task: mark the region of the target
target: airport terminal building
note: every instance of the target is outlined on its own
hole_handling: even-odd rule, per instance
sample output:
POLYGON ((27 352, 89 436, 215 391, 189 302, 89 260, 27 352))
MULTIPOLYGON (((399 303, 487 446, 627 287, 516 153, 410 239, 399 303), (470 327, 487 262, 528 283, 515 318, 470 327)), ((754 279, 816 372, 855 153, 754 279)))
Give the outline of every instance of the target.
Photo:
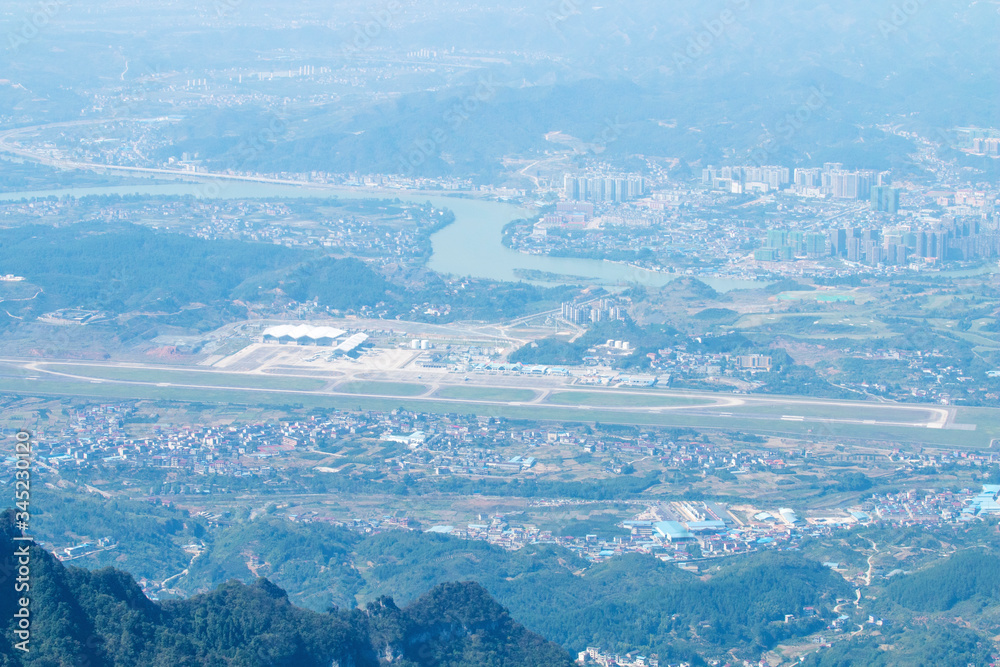
POLYGON ((333 346, 335 341, 347 332, 343 330, 331 327, 315 326, 303 324, 299 325, 282 325, 270 327, 264 330, 262 337, 262 342, 267 343, 287 345, 322 346, 327 347, 333 346))

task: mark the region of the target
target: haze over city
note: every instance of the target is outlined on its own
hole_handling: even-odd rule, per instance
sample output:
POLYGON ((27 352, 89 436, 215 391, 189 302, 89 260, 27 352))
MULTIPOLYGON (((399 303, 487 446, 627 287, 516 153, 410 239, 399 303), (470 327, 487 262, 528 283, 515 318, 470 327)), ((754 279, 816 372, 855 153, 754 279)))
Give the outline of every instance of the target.
POLYGON ((717 0, 699 3, 374 0, 370 2, 10 0, 0 7, 0 401, 3 519, 0 523, 0 665, 336 665, 404 667, 994 665, 1000 660, 998 521, 1000 514, 1000 61, 997 2, 717 0))

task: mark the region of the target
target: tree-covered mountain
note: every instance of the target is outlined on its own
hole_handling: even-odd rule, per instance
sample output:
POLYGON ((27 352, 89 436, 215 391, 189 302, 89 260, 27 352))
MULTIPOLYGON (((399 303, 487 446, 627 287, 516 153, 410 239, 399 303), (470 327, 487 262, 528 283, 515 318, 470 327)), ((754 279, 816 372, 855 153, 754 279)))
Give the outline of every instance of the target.
POLYGON ((249 567, 281 584, 295 602, 321 611, 331 603, 345 607, 391 595, 402 604, 413 603, 435 587, 454 581, 475 581, 527 627, 575 652, 593 644, 621 650, 640 650, 697 662, 700 655, 716 655, 732 649, 751 657, 783 640, 812 633, 828 623, 835 598, 849 594, 845 582, 830 570, 794 554, 762 554, 729 560, 700 577, 650 556, 628 555, 593 565, 556 545, 535 544, 514 552, 487 543, 413 531, 394 531, 364 536, 318 524, 290 524, 265 518, 221 528, 208 537, 208 550, 191 564, 190 575, 176 584, 190 595, 209 590, 231 577, 251 583, 256 577, 249 567), (785 624, 787 613, 803 620, 785 624))
MULTIPOLYGON (((404 655, 406 630, 413 621, 413 604, 447 598, 440 586, 454 582, 475 582, 482 591, 466 591, 472 599, 487 594, 528 630, 557 643, 570 653, 596 644, 612 651, 656 653, 663 659, 697 664, 729 654, 752 661, 779 644, 794 644, 815 633, 829 632, 839 603, 844 640, 815 658, 818 665, 879 664, 979 664, 1000 617, 996 601, 997 556, 981 548, 962 551, 914 572, 877 580, 863 592, 861 607, 841 604, 856 597, 853 588, 839 575, 818 563, 829 551, 767 552, 704 562, 698 575, 652 557, 634 554, 594 564, 555 544, 534 544, 512 552, 491 544, 416 531, 389 531, 370 535, 318 522, 290 522, 267 515, 254 519, 231 517, 222 525, 210 524, 179 509, 122 500, 113 504, 46 489, 35 529, 39 538, 60 545, 80 534, 105 535, 119 542, 118 548, 76 560, 94 572, 69 569, 82 582, 111 581, 109 563, 156 582, 169 578, 171 592, 187 597, 149 608, 190 610, 195 600, 259 600, 262 576, 287 593, 280 594, 290 607, 346 618, 357 605, 378 610, 378 620, 365 625, 380 654, 404 655), (191 542, 203 544, 205 551, 192 560, 180 547, 191 542), (858 624, 868 628, 865 638, 846 639, 858 624), (943 651, 968 660, 934 663, 943 651), (869 615, 886 619, 883 627, 866 623, 869 615), (879 644, 895 646, 888 655, 879 644)), ((883 527, 867 533, 881 545, 902 544, 941 548, 923 529, 883 527)), ((982 543, 991 533, 987 525, 967 535, 949 532, 949 541, 957 545, 982 543)), ((438 646, 427 651, 455 652, 458 648, 438 646)))
POLYGON ((210 590, 221 582, 233 579, 251 581, 260 575, 286 590, 296 605, 322 611, 332 606, 351 609, 356 603, 356 594, 363 586, 363 579, 354 567, 352 549, 361 536, 349 530, 321 524, 299 524, 273 519, 234 524, 212 535, 211 549, 194 559, 189 568, 189 573, 182 583, 185 591, 210 590))
POLYGON ((139 310, 170 313, 195 304, 215 304, 239 298, 263 299, 267 291, 284 287, 303 300, 319 297, 333 308, 354 308, 386 300, 386 284, 379 274, 359 260, 334 258, 274 244, 218 240, 210 241, 180 234, 154 231, 137 225, 93 222, 61 227, 30 225, 0 231, 0 250, 5 255, 4 270, 22 276, 42 290, 36 299, 23 301, 23 315, 63 308, 95 309, 117 314, 139 310), (322 292, 304 279, 324 283, 322 292))
POLYGON ((115 318, 114 326, 104 324, 121 341, 154 336, 159 328, 168 326, 204 331, 247 316, 247 307, 284 312, 289 305, 308 303, 341 312, 373 312, 385 317, 397 314, 420 320, 430 305, 442 306, 448 314, 434 317, 436 321, 520 316, 529 311, 555 307, 574 288, 474 280, 464 281, 460 289, 428 270, 387 278, 378 265, 352 257, 334 257, 318 249, 292 248, 272 243, 205 239, 137 225, 94 221, 62 226, 27 225, 0 230, 0 251, 5 256, 1 270, 26 278, 24 282, 6 283, 4 309, 0 311, 0 329, 33 322, 39 316, 63 309, 97 311, 115 318))
POLYGON ((884 630, 879 636, 850 639, 836 644, 828 650, 811 655, 802 664, 806 667, 848 667, 858 665, 869 667, 952 667, 985 666, 994 664, 990 642, 971 630, 955 625, 934 625, 902 626, 884 630))
POLYGON ((4 667, 81 664, 112 667, 258 666, 324 667, 332 664, 355 667, 376 667, 389 664, 400 667, 567 667, 572 663, 566 651, 519 626, 480 586, 469 582, 440 585, 401 610, 387 597, 378 598, 363 609, 319 613, 292 606, 285 592, 264 578, 247 585, 232 581, 209 593, 184 600, 155 603, 146 598, 129 574, 109 568, 93 571, 66 567, 34 543, 14 541, 13 511, 7 511, 0 521, 0 581, 7 590, 13 587, 21 556, 14 551, 27 544, 30 562, 30 589, 23 594, 30 599, 30 653, 14 647, 18 595, 0 595, 0 614, 5 619, 4 638, 0 645, 0 664, 4 667))
POLYGON ((958 552, 950 558, 909 576, 895 579, 886 587, 887 597, 893 602, 913 611, 928 611, 941 612, 950 610, 960 603, 973 600, 983 603, 994 600, 1000 595, 1000 557, 983 549, 972 549, 958 552))
POLYGON ((372 595, 381 590, 394 590, 404 600, 438 583, 455 579, 475 579, 528 627, 576 651, 590 645, 658 653, 663 658, 698 661, 698 654, 718 654, 732 649, 751 657, 785 639, 806 635, 824 627, 836 597, 846 595, 846 583, 828 569, 794 554, 761 554, 729 561, 703 578, 646 555, 627 555, 589 566, 558 547, 538 545, 511 553, 490 545, 416 533, 387 533, 362 540, 355 549, 359 561, 376 558, 377 565, 364 573, 366 584, 362 595, 372 595), (803 620, 784 624, 786 613, 803 620), (816 615, 803 614, 806 607, 814 608, 816 615))
POLYGON ((95 569, 120 563, 152 580, 172 579, 169 588, 191 598, 210 594, 227 581, 238 580, 250 585, 263 576, 282 588, 293 605, 322 613, 332 608, 347 609, 391 596, 402 606, 413 604, 435 587, 455 581, 475 581, 529 629, 575 652, 593 644, 621 651, 640 650, 689 661, 734 650, 750 657, 782 640, 806 635, 829 621, 834 600, 849 594, 842 579, 826 568, 793 553, 767 553, 722 561, 699 576, 648 556, 631 555, 593 564, 554 544, 536 544, 513 552, 488 543, 414 531, 393 531, 368 535, 320 523, 292 523, 267 516, 251 520, 232 520, 229 525, 203 527, 197 518, 186 519, 180 511, 153 506, 143 514, 140 503, 121 503, 102 512, 100 501, 82 497, 79 522, 68 515, 73 505, 51 498, 37 523, 40 538, 65 544, 67 534, 85 531, 80 522, 89 522, 120 543, 118 549, 76 561, 95 569), (192 559, 179 546, 192 541, 204 544, 204 553, 192 559), (150 525, 123 539, 137 521, 150 525), (784 624, 786 613, 803 620, 784 624), (119 525, 113 521, 120 514, 130 517, 119 525), (802 613, 807 606, 816 610, 815 616, 802 613), (164 534, 158 540, 151 535, 158 530, 164 534), (143 559, 130 557, 134 548, 143 559), (174 577, 186 567, 187 575, 174 577))

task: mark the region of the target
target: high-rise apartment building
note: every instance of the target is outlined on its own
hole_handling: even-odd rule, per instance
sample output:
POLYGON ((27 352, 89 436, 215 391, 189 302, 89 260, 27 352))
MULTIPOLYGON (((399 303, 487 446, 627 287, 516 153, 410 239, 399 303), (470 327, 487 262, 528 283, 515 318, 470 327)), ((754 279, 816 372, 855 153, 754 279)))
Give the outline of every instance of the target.
POLYGON ((591 175, 575 176, 567 173, 564 177, 562 194, 564 198, 571 201, 610 202, 623 202, 639 198, 644 195, 644 177, 634 174, 613 176, 603 175, 591 175))
POLYGON ((898 213, 899 207, 899 190, 889 186, 876 186, 871 189, 871 198, 870 198, 872 210, 894 214, 898 213))

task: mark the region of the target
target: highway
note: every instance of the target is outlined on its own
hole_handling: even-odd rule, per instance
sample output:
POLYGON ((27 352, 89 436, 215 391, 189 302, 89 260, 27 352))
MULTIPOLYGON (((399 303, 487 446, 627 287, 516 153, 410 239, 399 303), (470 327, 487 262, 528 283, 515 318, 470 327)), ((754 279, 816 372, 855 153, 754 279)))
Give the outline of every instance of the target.
MULTIPOLYGON (((228 181, 249 182, 326 189, 354 191, 363 194, 382 192, 398 195, 404 190, 397 188, 374 188, 365 186, 335 185, 290 179, 275 178, 257 175, 202 171, 197 172, 176 168, 125 166, 79 161, 70 159, 57 154, 52 150, 45 152, 38 149, 28 149, 14 144, 17 137, 46 130, 121 122, 166 122, 166 117, 154 118, 108 118, 63 122, 16 128, 0 132, 0 152, 7 153, 41 164, 67 170, 72 169, 153 176, 160 176, 197 182, 228 181)), ((404 191, 409 195, 442 196, 442 191, 413 189, 404 191)))

